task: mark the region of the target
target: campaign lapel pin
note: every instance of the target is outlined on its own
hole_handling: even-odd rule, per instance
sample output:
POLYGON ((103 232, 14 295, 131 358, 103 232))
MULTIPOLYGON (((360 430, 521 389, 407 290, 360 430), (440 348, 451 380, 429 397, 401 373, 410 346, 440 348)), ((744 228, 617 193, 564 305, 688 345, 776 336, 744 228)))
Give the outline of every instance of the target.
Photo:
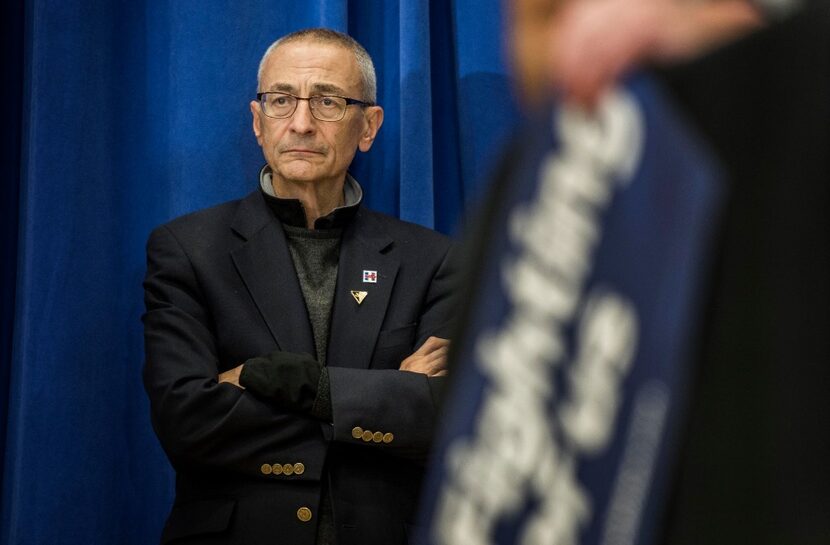
POLYGON ((363 270, 363 283, 377 283, 378 276, 377 271, 373 270, 363 270))
POLYGON ((353 297, 359 306, 363 301, 367 295, 368 292, 364 291, 359 291, 351 290, 350 292, 353 297))

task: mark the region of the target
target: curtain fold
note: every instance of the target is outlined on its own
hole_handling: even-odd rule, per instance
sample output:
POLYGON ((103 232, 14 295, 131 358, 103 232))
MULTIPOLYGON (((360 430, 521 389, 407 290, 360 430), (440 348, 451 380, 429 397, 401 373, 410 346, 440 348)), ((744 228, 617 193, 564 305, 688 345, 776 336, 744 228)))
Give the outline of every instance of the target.
MULTIPOLYGON (((23 57, 23 11, 21 3, 6 2, 0 8, 0 65, 2 69, 2 80, 11 84, 4 87, 0 104, 0 152, 0 284, 3 288, 0 304, 0 468, 3 467, 5 456, 5 440, 8 409, 9 373, 12 351, 12 340, 17 260, 18 212, 17 207, 19 187, 21 124, 23 57)), ((0 471, 0 491, 3 484, 3 475, 0 471)))
POLYGON ((12 122, 3 124, 3 182, 0 214, 3 296, 0 320, 0 434, 1 485, 0 544, 142 544, 156 542, 172 497, 172 471, 151 430, 141 376, 143 354, 140 322, 145 239, 152 227, 173 217, 240 196, 256 187, 256 175, 264 160, 252 134, 249 104, 256 91, 256 70, 264 49, 280 35, 308 26, 326 26, 348 32, 368 48, 378 67, 379 101, 387 116, 371 153, 357 159, 352 171, 365 188, 367 206, 448 233, 454 230, 465 204, 481 193, 488 156, 513 126, 515 117, 501 51, 501 0, 430 2, 407 0, 386 3, 325 0, 304 3, 271 0, 219 3, 185 0, 114 2, 102 0, 28 0, 4 7, 4 41, 19 47, 3 47, 3 72, 11 93, 4 105, 12 122))
POLYGON ((400 152, 400 205, 399 210, 401 219, 433 227, 435 219, 433 172, 432 114, 430 56, 430 30, 429 5, 418 0, 402 0, 400 6, 401 11, 399 20, 400 36, 399 44, 400 54, 400 92, 398 98, 401 124, 400 129, 402 146, 400 152), (409 151, 411 147, 425 152, 417 154, 409 151), (411 21, 421 21, 420 25, 412 25, 411 21))

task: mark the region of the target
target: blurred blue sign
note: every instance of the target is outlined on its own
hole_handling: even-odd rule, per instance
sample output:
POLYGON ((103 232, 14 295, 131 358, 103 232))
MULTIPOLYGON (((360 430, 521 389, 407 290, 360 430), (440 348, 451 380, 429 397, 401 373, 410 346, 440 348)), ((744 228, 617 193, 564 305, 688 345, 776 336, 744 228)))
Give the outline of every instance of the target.
POLYGON ((491 231, 465 336, 461 337, 453 384, 424 497, 421 542, 436 545, 520 544, 524 545, 591 544, 616 545, 649 544, 665 499, 665 479, 675 446, 702 283, 719 214, 720 186, 713 160, 676 113, 655 82, 641 75, 607 95, 593 114, 562 107, 534 123, 521 136, 520 156, 507 158, 510 166, 496 214, 486 219, 491 231))

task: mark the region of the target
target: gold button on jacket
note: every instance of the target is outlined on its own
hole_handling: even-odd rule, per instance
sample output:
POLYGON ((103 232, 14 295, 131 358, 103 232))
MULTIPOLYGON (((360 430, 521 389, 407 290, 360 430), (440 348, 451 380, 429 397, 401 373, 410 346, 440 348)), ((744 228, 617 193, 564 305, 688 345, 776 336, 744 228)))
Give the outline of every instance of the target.
POLYGON ((303 522, 307 522, 311 520, 312 516, 311 510, 307 507, 303 506, 298 509, 296 514, 298 519, 303 522))
POLYGON ((285 475, 290 475, 294 473, 294 466, 291 464, 285 464, 282 466, 282 470, 285 475))
POLYGON ((305 470, 305 467, 303 463, 294 463, 293 468, 294 474, 299 475, 303 474, 305 470))
POLYGON ((385 443, 391 443, 394 439, 394 435, 390 432, 385 434, 384 433, 382 440, 385 443))
POLYGON ((363 434, 363 430, 361 427, 357 426, 352 429, 352 434, 353 438, 357 439, 361 438, 363 434))
POLYGON ((269 464, 262 464, 260 470, 264 475, 268 475, 272 473, 272 466, 269 464))

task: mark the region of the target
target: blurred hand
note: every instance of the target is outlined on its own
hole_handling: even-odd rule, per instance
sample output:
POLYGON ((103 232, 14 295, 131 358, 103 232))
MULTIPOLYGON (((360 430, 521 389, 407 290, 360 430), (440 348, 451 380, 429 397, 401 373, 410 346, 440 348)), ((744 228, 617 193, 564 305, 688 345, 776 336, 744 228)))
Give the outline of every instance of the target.
MULTIPOLYGON (((541 94, 539 72, 546 73, 546 95, 559 91, 566 100, 588 107, 595 105, 602 93, 633 68, 645 62, 672 62, 684 60, 702 53, 761 25, 761 16, 747 0, 566 0, 544 24, 545 40, 537 38, 541 35, 538 22, 533 25, 518 17, 514 19, 513 39, 514 59, 518 67, 523 94, 533 101, 541 94), (519 25, 529 26, 536 37, 530 45, 521 35, 523 30, 519 25)), ((517 6, 534 3, 538 0, 515 0, 517 6)))
POLYGON ((700 54, 760 24, 760 16, 746 0, 730 0, 694 2, 678 0, 573 0, 564 8, 556 31, 552 33, 550 46, 552 53, 550 70, 554 85, 562 90, 566 98, 584 105, 593 106, 601 94, 629 70, 646 61, 667 62, 680 61, 700 54))
POLYGON ((418 350, 404 360, 400 366, 400 370, 425 374, 430 377, 446 375, 447 365, 447 357, 450 341, 442 338, 431 336, 427 340, 418 350))

